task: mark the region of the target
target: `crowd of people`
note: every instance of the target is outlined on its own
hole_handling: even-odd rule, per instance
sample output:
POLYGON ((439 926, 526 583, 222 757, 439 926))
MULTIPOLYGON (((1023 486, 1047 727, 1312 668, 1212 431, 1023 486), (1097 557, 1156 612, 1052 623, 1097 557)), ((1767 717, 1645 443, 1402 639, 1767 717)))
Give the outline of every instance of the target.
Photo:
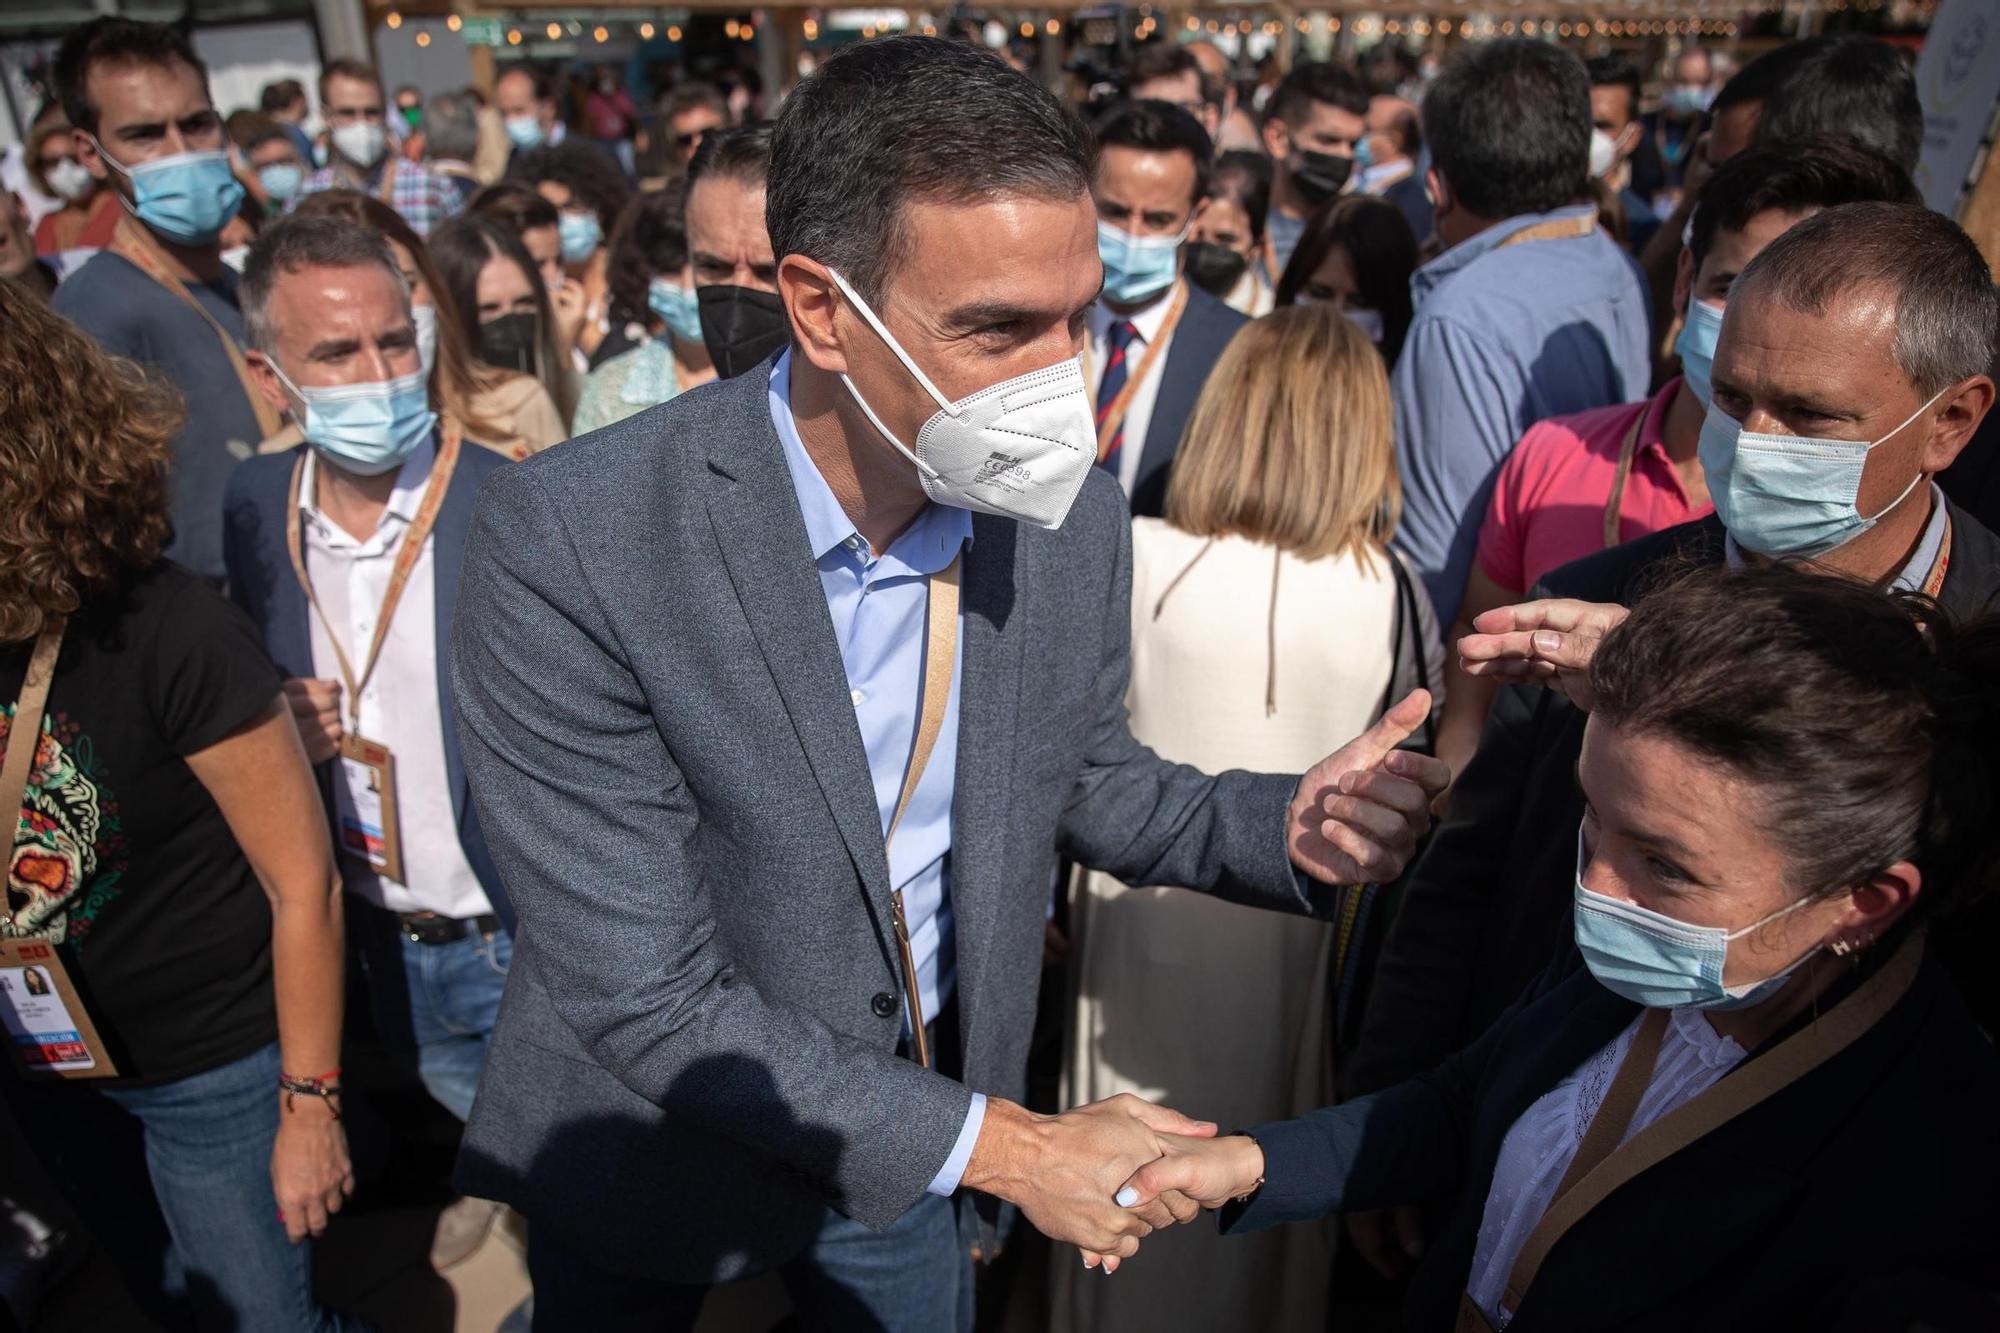
POLYGON ((1053 1330, 1358 1327, 1385 1300, 1414 1328, 1990 1328, 2000 1316, 2000 1071, 1992 807, 2000 786, 2000 522, 1990 486, 2000 295, 1977 245, 1912 185, 1923 121, 1905 57, 1855 35, 1797 40, 1740 64, 1691 45, 1656 69, 1526 38, 1471 42, 1421 64, 1393 47, 1246 78, 1209 42, 1139 44, 1111 96, 1062 97, 976 44, 899 36, 845 48, 770 103, 686 79, 644 115, 609 75, 565 98, 552 71, 507 64, 491 88, 422 96, 346 59, 299 83, 225 116, 177 28, 106 16, 70 32, 21 160, 42 207, 0 193, 0 808, 18 810, 0 925, 0 1009, 17 1058, 0 1077, 0 1122, 47 1178, 1 1185, 0 1310, 32 1329, 37 1296, 90 1251, 163 1329, 365 1328, 315 1293, 312 1246, 369 1176, 348 1136, 399 1078, 464 1126, 433 1262, 461 1263, 511 1210, 534 1286, 510 1330, 689 1329, 713 1285, 776 1272, 808 1329, 973 1330, 1009 1302, 1053 1330), (1019 1258, 1035 1232, 1055 1244, 1046 1282, 1019 1258))

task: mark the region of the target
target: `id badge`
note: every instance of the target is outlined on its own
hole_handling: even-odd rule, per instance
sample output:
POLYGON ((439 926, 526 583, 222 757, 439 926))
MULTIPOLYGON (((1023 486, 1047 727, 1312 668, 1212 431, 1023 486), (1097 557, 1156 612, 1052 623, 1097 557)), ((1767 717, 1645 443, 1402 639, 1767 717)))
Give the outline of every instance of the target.
POLYGON ((404 882, 393 753, 384 745, 350 733, 343 736, 340 745, 340 781, 336 783, 337 830, 339 850, 384 878, 400 883, 404 882))
POLYGON ((30 1077, 80 1079, 117 1077, 118 1072, 73 984, 58 950, 47 941, 31 938, 0 938, 0 1013, 17 1066, 30 1077))

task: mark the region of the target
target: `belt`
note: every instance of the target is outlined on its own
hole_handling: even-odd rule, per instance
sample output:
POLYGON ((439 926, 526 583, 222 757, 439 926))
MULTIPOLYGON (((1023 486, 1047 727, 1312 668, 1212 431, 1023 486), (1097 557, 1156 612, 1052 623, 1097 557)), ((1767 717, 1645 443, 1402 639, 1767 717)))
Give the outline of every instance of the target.
POLYGON ((465 938, 469 929, 487 938, 499 932, 501 925, 496 915, 482 915, 469 919, 451 918, 432 912, 393 913, 399 931, 413 942, 424 945, 445 945, 465 938))

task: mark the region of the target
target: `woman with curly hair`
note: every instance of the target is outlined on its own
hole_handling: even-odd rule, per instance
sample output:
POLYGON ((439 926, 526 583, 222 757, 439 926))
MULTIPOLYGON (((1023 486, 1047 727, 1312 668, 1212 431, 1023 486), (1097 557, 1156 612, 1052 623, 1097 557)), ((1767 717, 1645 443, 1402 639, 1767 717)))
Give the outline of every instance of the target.
POLYGON ((698 320, 685 228, 685 185, 679 183, 636 197, 627 208, 613 234, 610 271, 611 320, 614 327, 636 326, 643 334, 637 345, 600 363, 587 380, 571 427, 576 435, 616 422, 717 377, 698 320))
POLYGON ((0 1084, 25 1133, 150 1316, 167 1327, 330 1330, 344 1323, 314 1301, 309 1246, 353 1187, 338 1097, 343 947, 339 888, 317 791, 274 671, 249 621, 203 580, 160 555, 171 534, 166 502, 172 441, 184 414, 176 395, 14 287, 0 282, 0 718, 0 809, 13 832, 0 920, 0 1008, 10 1029, 46 1032, 46 1044, 12 1042, 18 1060, 0 1084), (27 957, 54 973, 65 1011, 36 1018, 9 979, 27 957))

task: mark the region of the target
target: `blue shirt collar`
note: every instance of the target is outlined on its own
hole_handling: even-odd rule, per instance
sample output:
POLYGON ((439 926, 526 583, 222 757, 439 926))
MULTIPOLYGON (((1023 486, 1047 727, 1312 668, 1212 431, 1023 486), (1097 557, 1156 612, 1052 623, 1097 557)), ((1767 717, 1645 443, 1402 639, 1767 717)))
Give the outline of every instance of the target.
MULTIPOLYGON (((868 547, 802 443, 790 405, 790 349, 780 355, 770 373, 768 401, 772 422, 781 443, 816 562, 844 547, 864 565, 872 563, 868 547)), ((958 550, 973 540, 972 514, 968 510, 931 503, 879 559, 903 565, 909 573, 927 575, 945 567, 958 550)))
POLYGON ((1584 203, 1541 213, 1521 214, 1498 223, 1454 246, 1418 269, 1410 278, 1413 297, 1418 303, 1446 279, 1498 248, 1511 236, 1531 226, 1596 213, 1595 203, 1584 203))

